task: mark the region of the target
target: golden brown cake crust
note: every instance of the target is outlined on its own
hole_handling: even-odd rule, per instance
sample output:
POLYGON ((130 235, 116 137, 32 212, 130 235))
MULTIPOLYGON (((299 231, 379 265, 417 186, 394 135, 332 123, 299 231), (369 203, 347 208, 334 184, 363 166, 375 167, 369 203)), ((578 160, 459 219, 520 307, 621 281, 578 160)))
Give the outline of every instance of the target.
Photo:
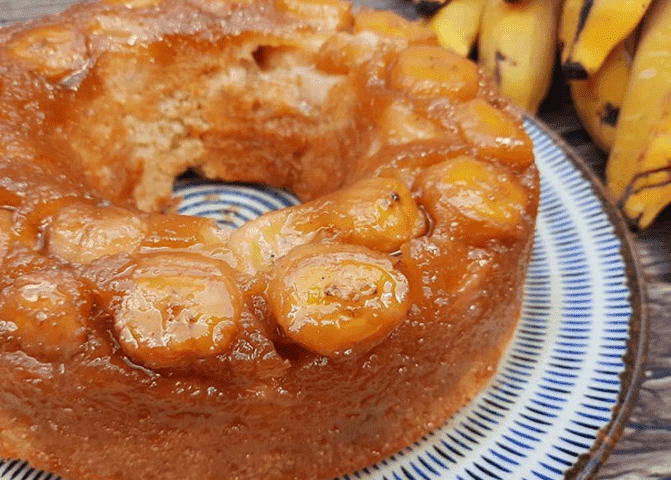
POLYGON ((497 95, 475 65, 439 47, 428 29, 384 12, 356 11, 338 0, 111 0, 75 6, 62 15, 0 30, 0 379, 0 457, 27 459, 34 466, 73 479, 325 479, 361 468, 396 452, 443 423, 481 389, 492 376, 518 322, 538 203, 538 178, 531 145, 515 109, 497 95), (259 182, 293 189, 305 203, 265 215, 232 232, 219 230, 212 221, 172 214, 172 181, 187 170, 217 180, 259 182))

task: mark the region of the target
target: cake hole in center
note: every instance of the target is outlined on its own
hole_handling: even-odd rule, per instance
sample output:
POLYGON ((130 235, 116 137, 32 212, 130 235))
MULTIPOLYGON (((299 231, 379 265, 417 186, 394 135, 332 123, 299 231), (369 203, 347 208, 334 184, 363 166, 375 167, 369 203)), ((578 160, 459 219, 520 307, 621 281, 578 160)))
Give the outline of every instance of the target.
POLYGON ((204 217, 214 220, 222 229, 236 229, 248 221, 260 216, 267 212, 296 205, 300 203, 299 199, 289 190, 262 184, 246 183, 232 183, 206 180, 197 176, 185 175, 175 181, 173 188, 173 197, 177 202, 177 209, 179 214, 204 217))

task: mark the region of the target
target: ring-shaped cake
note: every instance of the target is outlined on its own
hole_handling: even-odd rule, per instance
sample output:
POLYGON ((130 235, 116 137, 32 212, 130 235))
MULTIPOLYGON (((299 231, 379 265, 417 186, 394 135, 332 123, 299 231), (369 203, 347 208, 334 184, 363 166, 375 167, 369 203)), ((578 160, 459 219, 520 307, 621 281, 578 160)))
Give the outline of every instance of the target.
POLYGON ((484 387, 493 374, 518 322, 538 203, 538 177, 531 145, 515 108, 497 94, 475 64, 439 46, 429 29, 382 11, 355 10, 337 0, 111 0, 72 7, 62 15, 0 30, 0 413, 0 454, 73 479, 324 479, 361 468, 394 453, 439 426, 484 387), (211 220, 177 215, 171 193, 174 179, 186 173, 229 182, 256 182, 292 189, 304 203, 265 214, 232 231, 220 230, 211 220))

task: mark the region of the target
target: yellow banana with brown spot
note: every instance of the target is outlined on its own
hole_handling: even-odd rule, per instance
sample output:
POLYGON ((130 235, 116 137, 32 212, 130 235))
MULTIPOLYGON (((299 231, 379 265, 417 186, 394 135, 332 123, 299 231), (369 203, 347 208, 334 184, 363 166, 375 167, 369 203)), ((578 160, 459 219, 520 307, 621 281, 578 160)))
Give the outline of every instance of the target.
POLYGON ((510 3, 503 0, 487 0, 483 14, 479 43, 479 64, 491 76, 502 93, 529 112, 535 113, 550 88, 555 62, 557 30, 560 0, 530 0, 518 3, 510 3))
POLYGON ((625 216, 642 228, 649 226, 656 217, 671 201, 671 51, 669 40, 671 36, 671 0, 660 0, 655 2, 646 16, 634 59, 631 76, 620 113, 614 143, 607 163, 606 180, 608 191, 621 208, 625 216))
POLYGON ((585 79, 596 73, 610 52, 621 42, 635 30, 643 18, 650 5, 652 0, 566 0, 562 10, 560 30, 562 70, 567 78, 578 79, 585 79))
POLYGON ((485 0, 452 0, 441 8, 431 19, 429 23, 434 30, 441 45, 463 56, 468 56, 477 40, 480 29, 482 13, 485 5, 485 0))
POLYGON ((626 45, 625 40, 614 48, 597 71, 586 80, 570 80, 569 85, 575 109, 583 124, 596 144, 606 152, 610 151, 614 140, 618 118, 631 72, 633 57, 626 45))

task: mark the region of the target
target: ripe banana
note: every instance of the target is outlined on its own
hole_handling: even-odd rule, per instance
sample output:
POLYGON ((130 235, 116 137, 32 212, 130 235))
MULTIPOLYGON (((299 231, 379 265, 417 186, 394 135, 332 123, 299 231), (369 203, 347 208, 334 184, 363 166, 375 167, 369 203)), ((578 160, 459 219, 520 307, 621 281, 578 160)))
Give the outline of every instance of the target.
POLYGON ((646 16, 632 67, 632 72, 620 113, 614 143, 607 163, 606 180, 608 191, 621 208, 624 214, 641 228, 649 226, 663 208, 671 203, 671 50, 668 45, 671 34, 671 0, 657 0, 646 16))
POLYGON ((633 56, 627 47, 627 42, 623 41, 614 48, 597 71, 586 80, 568 80, 571 94, 576 111, 586 129, 596 144, 603 150, 607 152, 611 149, 615 134, 617 121, 631 72, 631 67, 633 56))
POLYGON ((611 50, 636 29, 649 7, 652 0, 566 0, 563 7, 560 24, 560 42, 562 46, 561 60, 563 72, 567 78, 578 79, 584 79, 594 74, 599 68, 611 50))
POLYGON ((452 0, 441 8, 432 18, 429 23, 434 30, 441 45, 463 56, 468 56, 476 42, 480 28, 483 9, 485 4, 485 0, 452 0))
POLYGON ((491 76, 502 93, 530 113, 535 113, 548 91, 551 83, 555 61, 557 30, 560 0, 531 0, 519 3, 510 3, 503 0, 486 0, 479 41, 479 62, 485 72, 491 76))

